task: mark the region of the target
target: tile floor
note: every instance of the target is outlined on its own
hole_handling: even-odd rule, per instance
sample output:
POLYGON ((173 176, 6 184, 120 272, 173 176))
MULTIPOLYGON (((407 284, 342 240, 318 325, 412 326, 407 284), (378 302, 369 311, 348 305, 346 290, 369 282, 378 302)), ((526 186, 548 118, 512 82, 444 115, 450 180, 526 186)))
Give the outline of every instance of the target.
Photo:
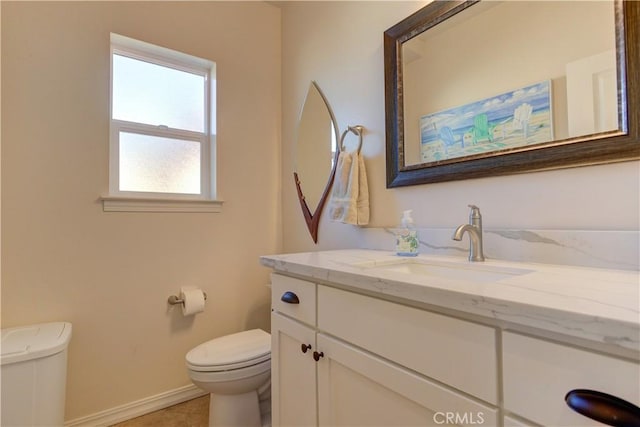
POLYGON ((209 395, 204 396, 154 412, 129 420, 116 424, 110 427, 208 427, 208 415, 209 395))

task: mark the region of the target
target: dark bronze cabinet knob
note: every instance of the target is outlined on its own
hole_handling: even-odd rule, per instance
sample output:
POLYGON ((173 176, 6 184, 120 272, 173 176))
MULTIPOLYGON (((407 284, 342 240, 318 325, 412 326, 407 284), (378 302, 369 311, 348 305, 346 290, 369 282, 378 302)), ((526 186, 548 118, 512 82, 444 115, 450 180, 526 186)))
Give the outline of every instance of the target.
POLYGON ((301 350, 304 354, 305 353, 310 349, 313 347, 309 344, 302 344, 301 346, 301 350))
POLYGON ((313 352, 313 357, 315 361, 319 361, 320 358, 324 357, 324 353, 322 352, 319 353, 316 351, 313 352))

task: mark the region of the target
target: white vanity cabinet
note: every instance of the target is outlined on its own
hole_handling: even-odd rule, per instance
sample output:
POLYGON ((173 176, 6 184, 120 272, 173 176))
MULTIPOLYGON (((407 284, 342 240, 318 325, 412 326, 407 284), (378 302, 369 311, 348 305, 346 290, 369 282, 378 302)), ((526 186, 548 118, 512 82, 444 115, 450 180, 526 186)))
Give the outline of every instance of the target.
POLYGON ((479 394, 485 395, 488 402, 497 400, 496 375, 490 382, 485 375, 496 370, 494 329, 374 298, 277 274, 272 274, 272 413, 274 426, 319 425, 324 426, 383 425, 498 425, 498 408, 471 396, 479 394), (287 303, 280 300, 287 292, 297 293, 298 303, 287 303), (292 288, 307 293, 304 299, 292 288), (309 313, 317 313, 317 320, 310 320, 309 313), (456 383, 455 387, 447 384, 448 380, 456 383), (308 304, 315 304, 315 312, 308 304))
MULTIPOLYGON (((640 322, 638 318, 638 272, 500 262, 494 261, 478 266, 459 261, 463 272, 484 271, 489 268, 527 273, 505 276, 488 283, 473 281, 476 273, 451 279, 423 273, 425 266, 435 268, 444 263, 443 258, 420 255, 416 261, 399 260, 391 252, 363 250, 341 250, 262 257, 263 263, 276 271, 272 275, 272 397, 274 426, 285 425, 355 426, 360 425, 481 425, 490 427, 597 426, 596 422, 573 411, 564 401, 568 391, 585 389, 612 395, 640 406, 640 322), (298 296, 298 304, 284 303, 280 298, 290 290, 298 296), (417 268, 389 268, 408 264, 417 268)), ((447 258, 454 271, 457 264, 447 258)))

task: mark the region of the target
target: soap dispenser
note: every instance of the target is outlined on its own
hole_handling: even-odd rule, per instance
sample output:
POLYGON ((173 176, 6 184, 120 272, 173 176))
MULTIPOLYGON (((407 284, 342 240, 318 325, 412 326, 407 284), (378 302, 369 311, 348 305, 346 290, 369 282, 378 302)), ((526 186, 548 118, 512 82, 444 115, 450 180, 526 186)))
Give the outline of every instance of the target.
POLYGON ((396 235, 396 254, 399 256, 418 256, 418 244, 417 232, 414 226, 414 222, 411 216, 412 210, 407 210, 403 212, 403 216, 401 220, 401 226, 396 235))

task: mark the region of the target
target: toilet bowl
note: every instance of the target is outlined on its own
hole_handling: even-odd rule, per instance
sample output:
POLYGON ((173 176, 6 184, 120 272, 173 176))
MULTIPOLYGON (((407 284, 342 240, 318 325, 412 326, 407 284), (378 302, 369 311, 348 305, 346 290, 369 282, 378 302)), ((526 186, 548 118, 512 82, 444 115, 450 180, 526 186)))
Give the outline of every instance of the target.
POLYGON ((270 406, 266 400, 270 399, 271 336, 258 328, 210 340, 190 350, 186 356, 186 363, 191 380, 197 386, 210 393, 209 418, 209 426, 231 426, 256 427, 270 425, 270 406))

